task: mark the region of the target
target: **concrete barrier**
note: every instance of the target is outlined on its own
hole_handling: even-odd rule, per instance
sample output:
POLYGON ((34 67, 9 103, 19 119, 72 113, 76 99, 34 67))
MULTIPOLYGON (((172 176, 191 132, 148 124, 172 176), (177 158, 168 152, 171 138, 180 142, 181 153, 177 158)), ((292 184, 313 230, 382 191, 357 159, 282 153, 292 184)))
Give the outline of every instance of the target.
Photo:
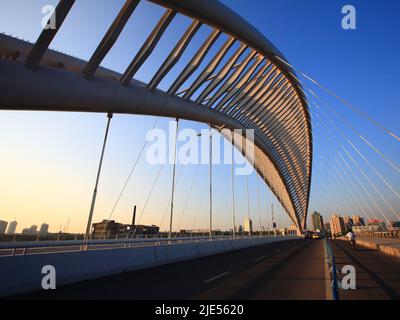
POLYGON ((358 238, 356 241, 357 244, 361 246, 375 250, 380 251, 386 254, 397 257, 400 257, 400 241, 397 239, 392 239, 372 238, 358 238))
POLYGON ((375 242, 360 240, 357 239, 357 244, 358 244, 364 247, 375 250, 379 250, 380 248, 379 244, 375 243, 375 242))
POLYGON ((156 245, 158 246, 154 246, 155 256, 157 261, 160 265, 168 262, 169 258, 167 252, 167 246, 165 245, 156 245))
POLYGON ((206 241, 207 242, 201 242, 197 243, 197 247, 198 251, 200 254, 200 256, 207 256, 213 254, 215 254, 217 250, 216 249, 214 242, 210 242, 206 241))
POLYGON ((223 241, 218 241, 214 242, 215 250, 216 253, 220 253, 225 251, 226 249, 225 243, 231 241, 221 240, 223 241))
POLYGON ((198 257, 198 253, 196 249, 196 244, 192 243, 185 243, 181 244, 173 244, 165 245, 169 263, 185 260, 190 259, 196 258, 198 257))
POLYGON ((46 275, 42 274, 43 265, 55 266, 57 285, 72 283, 125 272, 163 265, 169 263, 197 258, 279 241, 300 239, 296 237, 272 237, 270 238, 230 239, 214 241, 204 241, 188 243, 178 243, 128 248, 119 248, 103 250, 96 250, 56 253, 51 253, 0 257, 0 296, 12 295, 41 289, 42 278, 46 275))
POLYGON ((386 254, 400 258, 400 247, 399 245, 395 246, 391 245, 380 245, 379 248, 380 251, 386 254))

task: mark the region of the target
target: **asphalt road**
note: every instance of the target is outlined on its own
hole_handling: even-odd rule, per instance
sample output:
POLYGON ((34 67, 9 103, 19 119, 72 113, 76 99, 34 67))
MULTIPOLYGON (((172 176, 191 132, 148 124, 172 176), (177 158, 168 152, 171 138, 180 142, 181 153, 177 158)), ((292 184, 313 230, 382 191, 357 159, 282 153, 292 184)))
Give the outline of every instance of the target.
MULTIPOLYGON (((281 300, 325 300, 329 295, 330 289, 325 270, 323 240, 294 240, 285 242, 275 243, 233 252, 187 261, 144 270, 131 272, 59 287, 53 291, 40 291, 12 297, 18 299, 103 299, 166 300, 185 299, 226 300, 230 299, 281 300)), ((341 272, 343 265, 353 265, 356 270, 356 290, 339 290, 340 300, 400 299, 400 259, 358 246, 356 251, 352 251, 344 240, 330 241, 334 252, 338 269, 341 272)), ((343 274, 339 273, 339 279, 343 279, 343 274)))
POLYGON ((351 265, 355 267, 356 273, 356 290, 339 290, 339 299, 342 300, 400 300, 400 258, 387 255, 381 252, 356 245, 356 251, 352 250, 347 242, 342 240, 335 240, 330 242, 332 246, 336 260, 337 268, 339 272, 339 279, 343 279, 343 274, 340 272, 345 265, 351 265))
POLYGON ((60 287, 53 291, 40 291, 18 296, 14 298, 26 299, 154 299, 161 300, 184 299, 325 299, 325 289, 323 248, 322 241, 293 240, 292 241, 276 243, 199 259, 177 263, 151 269, 136 271, 60 287))

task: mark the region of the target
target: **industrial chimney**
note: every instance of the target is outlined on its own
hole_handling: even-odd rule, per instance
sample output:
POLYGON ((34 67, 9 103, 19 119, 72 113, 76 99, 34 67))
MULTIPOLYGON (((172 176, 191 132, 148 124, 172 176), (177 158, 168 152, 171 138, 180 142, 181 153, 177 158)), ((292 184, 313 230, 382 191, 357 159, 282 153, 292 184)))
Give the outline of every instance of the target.
POLYGON ((135 204, 133 211, 132 226, 135 226, 136 210, 136 206, 135 204))

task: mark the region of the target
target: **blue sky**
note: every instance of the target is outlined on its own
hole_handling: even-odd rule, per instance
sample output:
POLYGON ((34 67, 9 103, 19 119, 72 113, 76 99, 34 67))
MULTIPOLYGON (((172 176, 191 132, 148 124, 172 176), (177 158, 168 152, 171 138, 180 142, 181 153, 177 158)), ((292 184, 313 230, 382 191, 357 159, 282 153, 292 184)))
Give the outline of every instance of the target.
MULTIPOLYGON (((380 1, 376 0, 351 1, 297 0, 224 0, 223 2, 250 22, 275 44, 293 66, 314 78, 398 134, 400 114, 397 96, 400 42, 398 36, 400 3, 395 0, 380 1), (344 31, 341 26, 341 8, 350 3, 357 9, 357 29, 344 31)), ((7 220, 15 218, 21 222, 20 227, 35 223, 50 222, 51 231, 56 231, 71 216, 71 231, 80 231, 86 220, 105 123, 105 115, 82 114, 15 112, 0 112, 0 148, 4 162, 0 170, 3 177, 0 188, 8 201, 0 204, 0 218, 7 220), (22 196, 27 199, 22 205, 19 200, 22 196)), ((342 144, 350 151, 351 147, 318 111, 312 108, 315 152, 313 185, 310 211, 319 210, 327 217, 335 211, 345 214, 361 213, 364 209, 368 214, 380 217, 378 206, 390 217, 390 210, 360 171, 360 180, 370 194, 370 199, 353 176, 339 176, 331 166, 342 144), (353 194, 365 197, 367 203, 354 201, 353 194)), ((115 200, 144 140, 147 131, 154 123, 154 117, 117 116, 113 119, 96 211, 95 220, 107 218, 115 200)), ((96 10, 92 10, 93 0, 77 0, 70 15, 50 47, 88 60, 124 1, 96 0, 96 10)), ((142 1, 116 44, 102 64, 120 73, 124 70, 163 12, 162 8, 142 1)), ((42 5, 57 4, 56 0, 0 0, 0 30, 34 42, 41 30, 42 5)), ((343 105, 308 82, 303 83, 318 94, 389 158, 398 163, 400 151, 398 142, 349 110, 343 105)), ((135 202, 142 210, 147 196, 158 170, 142 161, 112 218, 129 223, 130 209, 135 202)), ((201 208, 196 226, 207 227, 207 197, 200 205, 202 191, 206 182, 207 166, 202 166, 196 174, 196 167, 183 168, 181 181, 177 191, 177 213, 182 213, 191 183, 195 176, 198 182, 189 201, 201 208)), ((349 137, 395 190, 400 190, 400 176, 368 147, 326 107, 322 110, 336 123, 339 130, 349 137)), ((174 44, 177 34, 182 34, 190 23, 189 19, 179 16, 161 41, 160 46, 137 75, 138 80, 148 81, 174 44)), ((229 167, 220 165, 215 172, 215 213, 217 227, 228 228, 230 221, 230 194, 225 191, 230 184, 229 167)), ((170 185, 170 168, 164 168, 147 210, 143 215, 143 222, 161 224, 162 213, 167 204, 170 185)), ((378 188, 389 205, 399 214, 399 200, 373 172, 371 168, 352 150, 355 160, 378 188)), ((245 179, 237 178, 238 222, 246 215, 245 179)), ((258 215, 255 176, 250 176, 250 185, 252 201, 251 214, 255 219, 258 215)), ((209 29, 203 27, 188 49, 186 55, 194 51, 209 29)), ((187 210, 181 227, 188 227, 196 217, 196 210, 187 210)), ((205 126, 185 121, 183 126, 199 129, 205 126)), ((271 213, 262 211, 265 225, 271 213)), ((162 119, 159 126, 166 127, 168 119, 162 119)), ((281 221, 288 221, 280 208, 281 221)), ((270 205, 273 200, 269 194, 266 200, 270 205)), ((161 88, 169 81, 167 76, 161 88)))

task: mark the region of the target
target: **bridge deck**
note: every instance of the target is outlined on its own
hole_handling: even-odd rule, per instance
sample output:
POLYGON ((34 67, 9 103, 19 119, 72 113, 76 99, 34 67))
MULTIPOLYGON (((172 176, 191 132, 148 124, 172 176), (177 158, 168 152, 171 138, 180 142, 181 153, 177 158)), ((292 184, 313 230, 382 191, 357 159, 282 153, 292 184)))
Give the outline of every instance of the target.
MULTIPOLYGON (((60 287, 56 291, 38 292, 18 296, 18 298, 57 299, 66 299, 70 298, 79 299, 194 299, 273 298, 273 293, 283 282, 286 289, 293 289, 290 298, 306 294, 305 298, 316 299, 325 299, 325 293, 323 255, 322 242, 306 242, 301 239, 288 242, 282 242, 184 262, 177 263, 156 268, 122 274, 60 287), (269 278, 278 275, 269 287, 261 287, 256 291, 258 296, 249 296, 260 281, 265 284, 269 278), (304 286, 306 269, 310 273, 317 271, 316 279, 310 281, 314 284, 304 286), (296 273, 299 281, 280 279, 281 271, 291 273, 291 277, 296 278, 296 273), (313 260, 306 258, 310 256, 317 256, 317 263, 313 260), (297 273, 299 263, 306 263, 297 273), (296 281, 296 289, 292 287, 296 281)), ((281 298, 285 291, 278 291, 276 298, 281 298)))
MULTIPOLYGON (((145 270, 131 272, 59 287, 54 291, 41 291, 20 295, 12 298, 25 299, 153 299, 159 300, 172 299, 254 299, 258 300, 297 299, 326 300, 330 290, 326 286, 324 256, 323 242, 319 240, 295 240, 288 242, 280 242, 214 256, 177 263, 145 270)), ((339 290, 340 300, 368 299, 400 299, 400 260, 376 251, 359 246, 355 252, 349 250, 347 243, 342 240, 331 241, 339 271, 346 265, 353 265, 357 272, 357 290, 339 290)), ((343 276, 339 273, 339 280, 343 276)))

